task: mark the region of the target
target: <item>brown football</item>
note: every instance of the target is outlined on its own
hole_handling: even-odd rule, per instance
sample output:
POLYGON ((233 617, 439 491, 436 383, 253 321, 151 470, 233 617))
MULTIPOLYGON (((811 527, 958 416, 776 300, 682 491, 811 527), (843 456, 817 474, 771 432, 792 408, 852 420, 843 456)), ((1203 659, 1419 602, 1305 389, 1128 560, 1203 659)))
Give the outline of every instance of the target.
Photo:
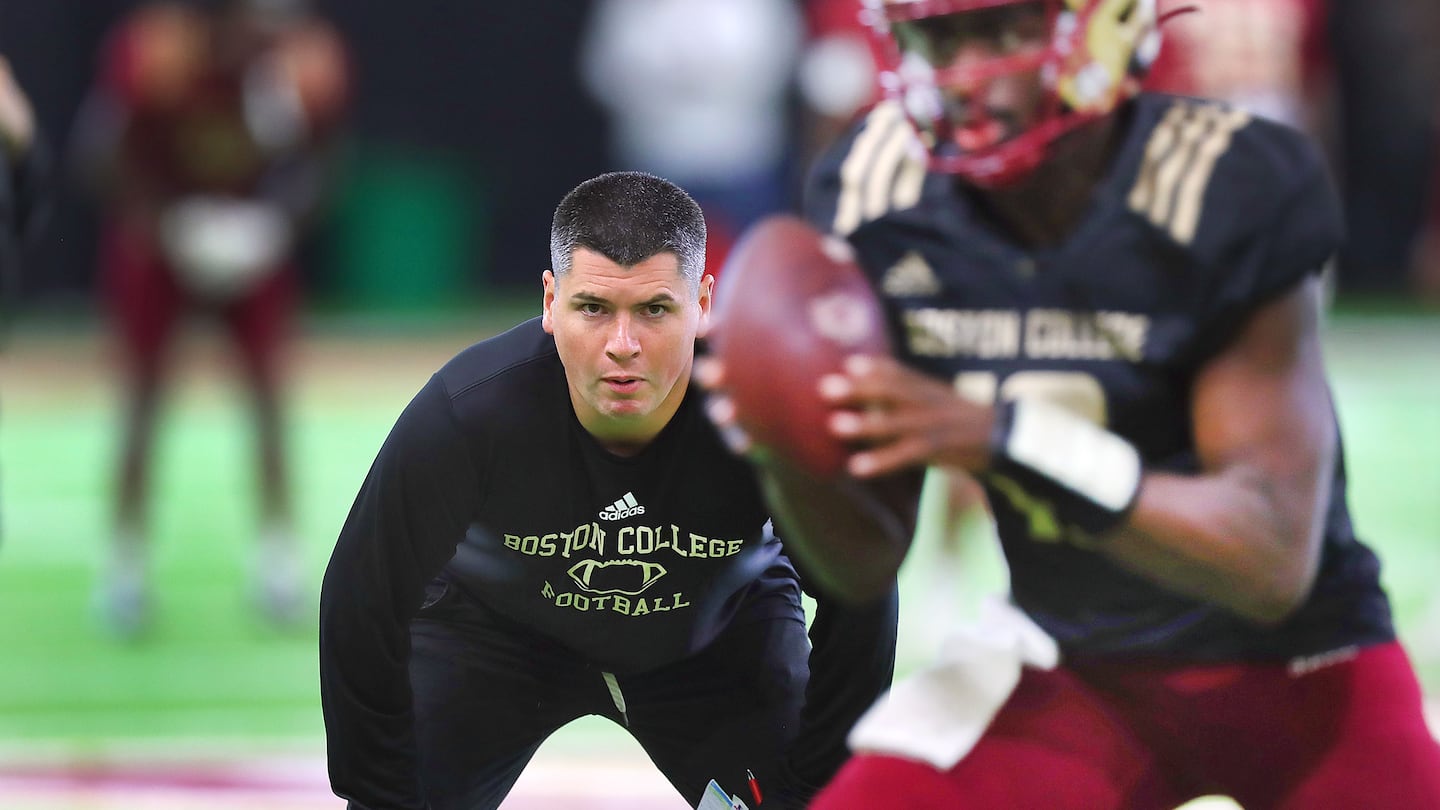
POLYGON ((707 345, 709 353, 724 362, 727 388, 736 408, 736 419, 755 443, 819 477, 832 478, 843 473, 844 462, 851 450, 829 433, 825 423, 831 408, 820 399, 816 386, 823 375, 840 370, 843 358, 856 353, 889 354, 891 347, 882 308, 846 241, 823 233, 793 215, 774 215, 756 223, 741 235, 720 273, 707 345))

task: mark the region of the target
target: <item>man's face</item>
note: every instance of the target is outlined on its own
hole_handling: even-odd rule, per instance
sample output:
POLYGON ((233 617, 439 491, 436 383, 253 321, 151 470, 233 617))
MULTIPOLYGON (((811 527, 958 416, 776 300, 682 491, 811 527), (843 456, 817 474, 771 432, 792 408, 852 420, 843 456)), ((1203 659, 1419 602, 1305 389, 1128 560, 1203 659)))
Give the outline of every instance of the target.
POLYGON ((687 389, 693 361, 695 340, 707 331, 713 276, 704 276, 697 291, 681 274, 675 253, 659 253, 627 269, 588 249, 576 249, 570 272, 560 277, 547 270, 544 275, 543 326, 554 338, 566 373, 571 399, 581 424, 603 444, 617 453, 637 452, 660 432, 675 412, 687 389))
POLYGON ((982 150, 1009 139, 1031 127, 1039 117, 1043 91, 1037 61, 1049 42, 1050 23, 1044 2, 1025 2, 895 24, 894 34, 903 51, 920 57, 934 69, 944 115, 954 129, 955 142, 966 151, 982 150))

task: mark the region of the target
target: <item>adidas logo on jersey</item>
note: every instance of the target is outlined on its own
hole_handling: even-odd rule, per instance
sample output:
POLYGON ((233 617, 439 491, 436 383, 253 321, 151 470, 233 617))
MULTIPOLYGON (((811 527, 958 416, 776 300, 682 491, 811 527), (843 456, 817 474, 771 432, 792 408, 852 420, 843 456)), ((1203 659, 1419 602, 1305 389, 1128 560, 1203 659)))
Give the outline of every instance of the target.
POLYGON ((646 507, 639 505, 632 492, 627 492, 624 496, 599 512, 599 519, 613 521, 644 514, 646 507))
POLYGON ((940 292, 940 284, 932 268, 918 252, 912 250, 908 252, 884 274, 881 284, 882 289, 885 294, 896 297, 913 296, 931 296, 940 292))

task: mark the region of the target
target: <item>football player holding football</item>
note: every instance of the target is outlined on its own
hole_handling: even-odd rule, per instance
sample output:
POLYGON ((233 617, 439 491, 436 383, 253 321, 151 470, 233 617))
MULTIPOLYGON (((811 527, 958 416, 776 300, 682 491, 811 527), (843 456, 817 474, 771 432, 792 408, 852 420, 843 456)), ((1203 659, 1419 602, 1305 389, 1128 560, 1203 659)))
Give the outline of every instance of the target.
MULTIPOLYGON (((817 164, 806 194, 811 221, 848 238, 902 335, 900 357, 856 356, 817 385, 836 408, 828 422, 835 436, 860 444, 847 469, 861 479, 927 466, 964 470, 984 483, 1009 566, 1012 598, 981 631, 951 645, 934 667, 899 685, 851 734, 859 753, 811 806, 820 810, 887 808, 1168 808, 1205 794, 1227 794, 1247 808, 1440 807, 1440 750, 1426 727, 1417 680, 1395 633, 1375 554, 1356 537, 1347 509, 1341 444, 1320 347, 1320 272, 1340 240, 1340 214, 1321 156, 1300 133, 1220 103, 1137 92, 1138 80, 1159 50, 1161 22, 1153 0, 873 0, 869 11, 895 48, 890 94, 817 164)), ((885 590, 906 550, 880 527, 816 531, 794 509, 782 524, 791 549, 839 592, 861 601, 885 590)), ((743 430, 747 416, 718 407, 718 421, 743 430)), ((701 376, 723 392, 723 366, 701 376)))

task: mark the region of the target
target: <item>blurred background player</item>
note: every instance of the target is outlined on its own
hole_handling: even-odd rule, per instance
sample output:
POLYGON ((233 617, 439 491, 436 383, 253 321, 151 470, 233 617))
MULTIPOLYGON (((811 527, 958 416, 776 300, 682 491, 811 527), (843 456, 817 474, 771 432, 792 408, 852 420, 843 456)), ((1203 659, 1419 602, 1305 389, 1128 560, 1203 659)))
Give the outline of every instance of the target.
POLYGON ((790 207, 793 125, 788 107, 795 67, 804 34, 803 20, 794 0, 597 0, 581 51, 580 68, 586 87, 609 113, 613 159, 618 168, 648 171, 671 179, 692 194, 705 212, 709 234, 707 266, 715 273, 721 266, 735 236, 757 218, 790 207))
MULTIPOLYGON (((1339 245, 1341 212, 1318 150, 1294 130, 1223 103, 1136 92, 1160 45, 1159 16, 1151 0, 876 0, 900 53, 894 101, 877 106, 819 165, 807 200, 812 221, 847 236, 904 335, 902 358, 858 357, 819 385, 836 408, 831 432, 862 447, 848 465, 862 479, 930 465, 964 470, 984 482, 1009 564, 1013 604, 933 669, 898 685, 850 737, 858 754, 812 806, 828 810, 1006 806, 1168 808, 1205 794, 1227 794, 1246 807, 1321 808, 1440 805, 1440 749, 1426 727, 1414 671, 1395 635, 1377 559, 1351 528, 1337 421, 1320 350, 1320 271, 1339 245)), ((791 546, 823 582, 859 600, 884 589, 906 551, 876 525, 837 532, 784 488, 774 507, 791 546)), ((724 385, 718 366, 701 378, 724 385)), ((747 418, 721 406, 719 420, 747 418)))
MULTIPOLYGON (((1319 81, 1328 52, 1325 42, 1325 0, 1207 0, 1194 4, 1165 23, 1165 45, 1144 81, 1146 89, 1221 100, 1297 128, 1318 134, 1319 81)), ((1161 3, 1160 12, 1184 6, 1179 3, 1161 3)))
POLYGON ((148 619, 146 499, 160 399, 169 381, 170 353, 185 314, 199 312, 223 323, 238 351, 257 430, 260 519, 253 597, 270 620, 289 623, 303 613, 307 601, 293 533, 283 423, 281 355, 298 293, 294 264, 297 243, 323 195, 326 155, 346 98, 346 62, 337 35, 295 0, 211 0, 146 4, 127 17, 109 37, 99 77, 79 127, 81 167, 104 201, 100 280, 120 343, 126 399, 111 554, 96 596, 110 626, 125 637, 141 632, 148 619))

